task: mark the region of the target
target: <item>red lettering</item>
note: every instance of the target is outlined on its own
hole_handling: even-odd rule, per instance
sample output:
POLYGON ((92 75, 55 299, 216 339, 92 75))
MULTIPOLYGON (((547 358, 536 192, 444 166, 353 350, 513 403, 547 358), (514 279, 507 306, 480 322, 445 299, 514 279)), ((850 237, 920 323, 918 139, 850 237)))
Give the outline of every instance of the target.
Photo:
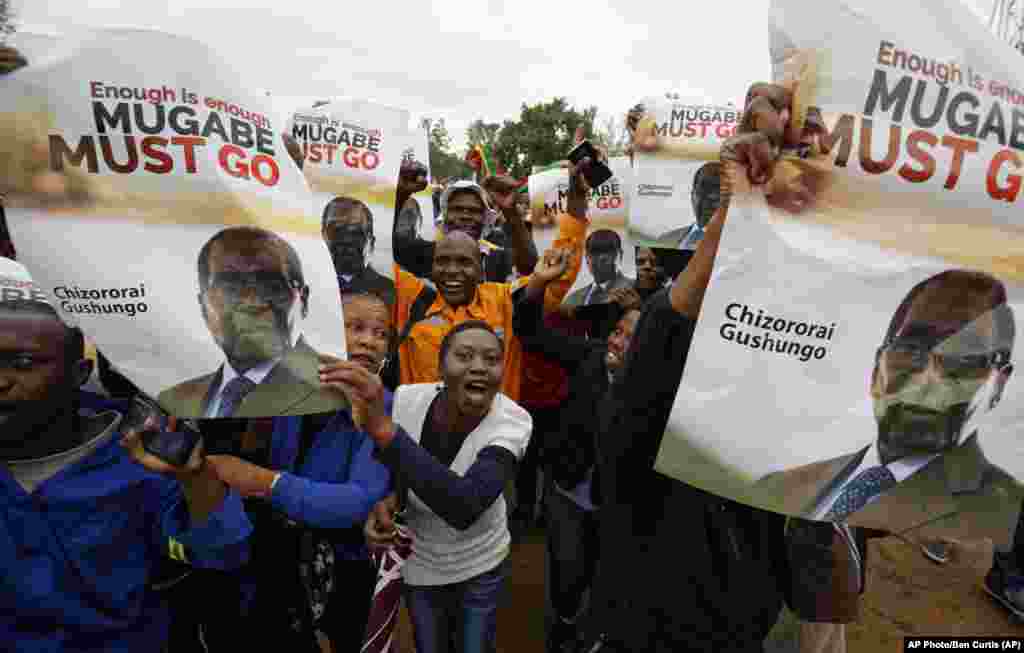
POLYGON ((944 135, 942 141, 943 146, 954 150, 951 170, 944 185, 945 189, 950 190, 954 189, 958 180, 962 166, 965 152, 977 153, 978 149, 978 143, 972 140, 964 139, 949 135, 944 135))
POLYGON ((263 154, 259 154, 252 159, 251 169, 253 177, 265 186, 270 187, 276 185, 280 177, 280 171, 275 159, 263 154), (269 174, 265 174, 263 168, 269 168, 269 174))
POLYGON ((869 118, 863 120, 859 154, 862 169, 871 174, 883 174, 892 168, 899 154, 899 145, 901 138, 901 127, 897 125, 890 125, 888 147, 886 157, 881 161, 875 161, 872 157, 872 122, 869 118))
POLYGON ((1006 178, 1007 186, 998 186, 997 176, 1004 163, 1011 162, 1014 169, 1020 169, 1022 165, 1020 158, 1014 150, 1004 149, 994 156, 988 170, 986 180, 988 193, 994 200, 1004 200, 1008 202, 1014 202, 1021 188, 1022 177, 1017 174, 1008 174, 1006 178))
POLYGON ((243 161, 237 161, 233 167, 228 158, 233 155, 240 159, 245 159, 245 152, 238 146, 227 144, 220 149, 218 158, 221 168, 229 175, 236 178, 246 179, 250 178, 248 164, 243 161))
POLYGON ((176 136, 171 139, 171 144, 182 146, 185 157, 186 172, 193 174, 196 173, 196 164, 194 147, 199 146, 206 146, 206 140, 204 137, 192 136, 176 136))
POLYGON ((347 167, 354 168, 359 168, 358 156, 358 152, 355 148, 349 147, 343 151, 342 160, 347 167))
POLYGON ((163 150, 166 146, 168 142, 165 138, 154 136, 150 136, 143 139, 141 143, 142 152, 147 157, 159 163, 148 161, 144 164, 144 169, 149 172, 156 174, 165 174, 170 172, 173 168, 173 159, 168 153, 163 150))
POLYGON ((936 167, 936 163, 934 158, 930 153, 919 146, 922 141, 933 147, 938 143, 938 138, 929 132, 921 130, 916 130, 909 135, 907 141, 907 152, 913 160, 921 164, 922 170, 913 169, 909 162, 901 166, 898 174, 904 179, 913 183, 922 183, 933 177, 936 167))

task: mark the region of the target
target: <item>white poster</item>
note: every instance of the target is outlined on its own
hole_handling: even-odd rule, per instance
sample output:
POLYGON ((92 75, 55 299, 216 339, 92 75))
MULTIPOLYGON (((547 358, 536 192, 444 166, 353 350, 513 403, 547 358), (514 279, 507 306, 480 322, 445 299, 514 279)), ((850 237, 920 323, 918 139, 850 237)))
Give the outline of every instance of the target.
POLYGON ((204 45, 187 38, 145 30, 106 29, 63 39, 59 49, 0 81, 0 185, 7 193, 7 218, 20 258, 66 319, 81 326, 115 366, 174 415, 193 417, 246 417, 327 412, 345 404, 343 397, 319 387, 317 353, 345 354, 344 332, 338 290, 328 251, 319 236, 319 220, 309 188, 283 146, 283 126, 272 121, 267 99, 247 92, 252 71, 233 71, 204 45))
POLYGON ((823 138, 804 138, 784 155, 765 185, 734 199, 668 428, 656 464, 658 470, 708 490, 792 515, 937 536, 992 539, 999 546, 1009 543, 1024 494, 1017 480, 1024 474, 1024 383, 1015 373, 1023 349, 1017 341, 1024 309, 1024 224, 1016 207, 1024 145, 1023 76, 1019 54, 995 39, 958 2, 804 2, 774 0, 772 50, 775 80, 794 90, 793 114, 810 125, 817 107, 827 130, 823 138))

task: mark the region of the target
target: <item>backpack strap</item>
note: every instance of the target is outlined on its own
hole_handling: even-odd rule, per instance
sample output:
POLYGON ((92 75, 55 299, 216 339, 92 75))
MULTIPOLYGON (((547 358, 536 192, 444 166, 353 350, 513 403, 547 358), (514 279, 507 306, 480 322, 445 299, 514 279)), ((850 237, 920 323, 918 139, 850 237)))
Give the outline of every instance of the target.
POLYGON ((395 348, 395 353, 397 357, 397 348, 406 340, 415 324, 423 320, 426 316, 427 312, 436 299, 438 293, 435 289, 425 285, 420 292, 411 307, 409 318, 403 327, 402 331, 396 341, 395 348))
POLYGON ((408 337, 413 327, 425 318, 430 307, 434 302, 438 294, 435 289, 425 285, 419 293, 410 308, 410 314, 399 335, 393 343, 381 372, 381 377, 386 387, 393 391, 398 387, 400 375, 399 368, 399 349, 401 345, 408 337))

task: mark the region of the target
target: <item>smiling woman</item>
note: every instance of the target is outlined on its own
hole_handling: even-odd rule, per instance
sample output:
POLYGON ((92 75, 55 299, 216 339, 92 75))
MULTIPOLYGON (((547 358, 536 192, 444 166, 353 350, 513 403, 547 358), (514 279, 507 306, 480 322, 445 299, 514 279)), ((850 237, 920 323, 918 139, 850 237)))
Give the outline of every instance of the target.
POLYGON ((486 322, 469 321, 459 324, 446 335, 439 349, 442 382, 400 386, 395 394, 393 422, 380 411, 381 385, 377 378, 353 367, 346 376, 356 403, 367 401, 367 431, 377 444, 378 456, 391 471, 397 496, 378 505, 366 526, 372 541, 382 542, 391 537, 396 515, 388 510, 400 505, 413 541, 413 552, 401 570, 418 653, 449 650, 443 643, 453 635, 467 653, 496 650, 497 609, 505 583, 506 562, 511 542, 503 488, 512 480, 529 441, 533 423, 528 413, 499 391, 503 371, 504 343, 486 322), (449 631, 450 619, 458 624, 459 633, 449 631))

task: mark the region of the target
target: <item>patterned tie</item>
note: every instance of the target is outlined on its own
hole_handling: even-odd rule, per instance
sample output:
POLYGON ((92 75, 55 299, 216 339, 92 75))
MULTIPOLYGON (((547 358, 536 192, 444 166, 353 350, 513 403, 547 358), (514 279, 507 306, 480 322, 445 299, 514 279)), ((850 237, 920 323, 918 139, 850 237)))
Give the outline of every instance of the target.
POLYGON ((238 376, 230 381, 225 387, 222 393, 221 398, 216 417, 232 417, 235 411, 248 393, 254 388, 256 384, 245 376, 238 376))
POLYGON ((850 515, 864 507, 870 500, 895 486, 897 483, 895 478, 886 466, 874 466, 864 470, 853 479, 841 492, 824 518, 830 521, 843 521, 850 515))

